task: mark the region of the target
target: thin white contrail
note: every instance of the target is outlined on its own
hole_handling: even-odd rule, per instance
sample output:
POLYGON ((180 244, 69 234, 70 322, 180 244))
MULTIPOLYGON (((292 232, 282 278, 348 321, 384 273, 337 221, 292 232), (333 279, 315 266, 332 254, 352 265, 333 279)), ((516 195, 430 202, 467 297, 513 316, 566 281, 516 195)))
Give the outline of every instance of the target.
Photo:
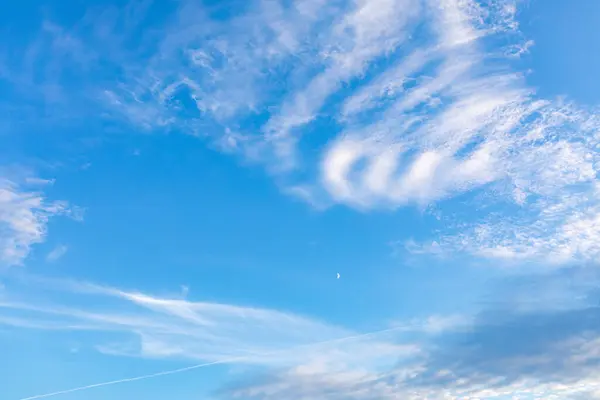
POLYGON ((80 387, 60 391, 23 398, 19 400, 29 400, 45 398, 80 391, 82 391, 94 388, 112 385, 129 382, 148 379, 161 376, 175 374, 208 366, 237 361, 234 359, 226 359, 228 360, 223 360, 195 365, 187 367, 171 370, 145 375, 129 378, 104 382, 80 387))
MULTIPOLYGON (((199 364, 181 368, 128 378, 103 382, 55 392, 37 395, 19 399, 20 400, 31 400, 52 397, 64 394, 87 390, 100 387, 109 386, 118 384, 149 379, 162 376, 176 374, 192 370, 220 364, 226 364, 238 361, 242 361, 247 357, 239 356, 221 360, 199 364)), ((350 340, 363 338, 397 330, 406 329, 403 327, 395 327, 382 330, 329 340, 296 346, 290 348, 256 354, 253 355, 269 355, 292 350, 308 347, 316 346, 331 343, 336 343, 350 340)))

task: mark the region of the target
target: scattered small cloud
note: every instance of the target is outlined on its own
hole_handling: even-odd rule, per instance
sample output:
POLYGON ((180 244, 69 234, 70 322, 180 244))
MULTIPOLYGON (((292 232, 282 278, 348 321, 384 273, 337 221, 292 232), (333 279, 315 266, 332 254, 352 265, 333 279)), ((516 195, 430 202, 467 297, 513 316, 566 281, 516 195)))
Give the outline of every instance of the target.
POLYGON ((55 183, 55 179, 46 179, 35 177, 27 177, 25 180, 26 184, 31 185, 39 186, 52 185, 55 183))
POLYGON ((54 262, 58 260, 64 256, 67 252, 69 248, 65 245, 58 245, 52 250, 47 254, 46 259, 49 262, 54 262))
POLYGON ((525 54, 529 53, 531 48, 536 44, 533 40, 529 40, 524 43, 517 44, 510 46, 507 50, 507 54, 508 56, 517 58, 523 56, 521 55, 525 54))
POLYGON ((432 315, 422 319, 413 319, 407 322, 398 322, 392 323, 392 326, 401 330, 409 332, 419 332, 433 335, 470 329, 473 323, 473 317, 470 316, 457 314, 458 315, 432 315))
POLYGON ((51 201, 46 198, 43 192, 33 190, 8 179, 0 177, 0 264, 11 266, 12 265, 21 265, 29 253, 33 245, 41 243, 46 239, 47 225, 50 218, 60 215, 68 215, 71 209, 67 202, 51 201))
POLYGON ((188 295, 190 290, 188 285, 182 285, 180 286, 181 292, 181 297, 185 299, 188 295))

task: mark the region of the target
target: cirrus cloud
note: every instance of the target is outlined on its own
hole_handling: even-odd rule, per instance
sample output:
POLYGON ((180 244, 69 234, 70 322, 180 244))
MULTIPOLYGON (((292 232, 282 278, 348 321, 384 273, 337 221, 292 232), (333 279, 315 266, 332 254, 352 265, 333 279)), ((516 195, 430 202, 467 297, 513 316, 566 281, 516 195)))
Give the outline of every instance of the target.
MULTIPOLYGON (((80 104, 101 106, 104 117, 151 131, 176 131, 205 138, 214 148, 266 166, 285 193, 295 195, 320 208, 336 202, 365 210, 436 204, 442 211, 446 203, 461 196, 478 196, 495 207, 478 207, 478 221, 467 225, 453 224, 435 240, 435 247, 487 257, 518 260, 544 257, 564 261, 596 258, 598 250, 595 193, 597 181, 599 121, 594 112, 560 99, 542 99, 526 82, 525 75, 512 67, 511 61, 533 43, 520 35, 517 17, 519 2, 512 0, 411 0, 344 1, 298 0, 293 2, 255 1, 222 19, 209 8, 186 1, 148 32, 140 28, 152 7, 133 7, 136 13, 93 12, 69 29, 46 22, 40 39, 69 52, 44 53, 38 44, 27 53, 9 60, 9 72, 32 58, 70 71, 69 82, 58 75, 44 87, 60 88, 64 96, 78 97, 80 104), (73 82, 89 90, 74 91, 73 82)), ((13 82, 32 82, 20 74, 13 82)))
POLYGON ((5 178, 0 178, 0 264, 9 265, 20 265, 28 255, 33 245, 43 242, 46 236, 48 221, 52 216, 70 214, 71 210, 66 202, 52 201, 47 200, 44 194, 40 191, 29 189, 5 178))

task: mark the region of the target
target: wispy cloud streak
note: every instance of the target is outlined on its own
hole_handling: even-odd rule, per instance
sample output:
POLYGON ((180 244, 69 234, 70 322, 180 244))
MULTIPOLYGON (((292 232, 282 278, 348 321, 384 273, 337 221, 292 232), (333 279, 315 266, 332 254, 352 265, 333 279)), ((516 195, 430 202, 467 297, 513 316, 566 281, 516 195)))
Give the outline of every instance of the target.
POLYGON ((0 265, 20 265, 28 255, 32 246, 45 240, 48 220, 55 215, 69 214, 70 210, 67 203, 47 200, 44 193, 19 184, 6 178, 0 177, 0 265))
MULTIPOLYGON (((221 364, 228 364, 244 362, 246 357, 233 357, 206 363, 196 364, 191 366, 134 377, 104 382, 70 389, 23 398, 19 400, 29 400, 52 397, 75 392, 84 391, 95 388, 114 385, 131 382, 156 378, 164 376, 183 373, 189 371, 221 364)), ((291 348, 280 349, 270 353, 257 354, 257 355, 268 356, 274 353, 282 353, 300 350, 310 350, 315 346, 332 345, 343 342, 369 338, 382 334, 389 333, 399 329, 397 328, 390 328, 388 329, 350 336, 326 341, 306 344, 291 348)))
MULTIPOLYGON (((68 292, 79 296, 92 296, 101 304, 108 304, 116 299, 119 308, 102 307, 91 310, 72 307, 61 303, 60 297, 46 291, 44 304, 18 300, 20 296, 7 292, 0 303, 0 307, 10 313, 11 319, 5 320, 6 324, 41 329, 57 329, 59 321, 67 331, 72 328, 121 333, 123 341, 114 343, 99 343, 94 345, 101 351, 109 354, 163 358, 167 357, 202 360, 209 362, 238 357, 248 364, 270 366, 293 364, 307 356, 306 352, 278 351, 284 349, 354 336, 351 330, 304 317, 269 309, 156 297, 137 292, 131 292, 94 285, 43 280, 45 287, 56 286, 60 293, 68 292), (39 315, 34 326, 27 324, 29 315, 39 315)), ((416 350, 411 346, 395 345, 384 342, 355 342, 352 351, 343 350, 338 356, 350 362, 369 352, 371 357, 386 357, 386 353, 410 352, 416 350)), ((311 345, 316 353, 326 357, 331 349, 311 345)))
POLYGON ((399 358, 415 356, 420 351, 416 344, 387 340, 395 332, 406 331, 407 326, 397 326, 367 333, 358 333, 313 319, 270 309, 164 298, 90 284, 44 279, 27 279, 27 287, 37 289, 29 295, 23 287, 11 285, 0 300, 0 324, 17 329, 110 332, 120 335, 121 341, 108 343, 86 343, 104 354, 115 356, 166 358, 202 361, 197 365, 137 377, 107 382, 30 397, 30 399, 48 397, 105 386, 168 375, 219 364, 241 364, 249 366, 273 368, 292 368, 300 366, 311 369, 316 367, 334 371, 360 366, 372 368, 383 365, 391 365, 399 358), (62 299, 77 296, 79 304, 85 304, 88 296, 94 297, 94 310, 64 305, 62 299))
POLYGON ((441 315, 395 323, 389 328, 362 334, 307 317, 270 309, 168 298, 87 283, 31 277, 24 279, 25 287, 10 281, 0 301, 0 324, 11 329, 23 329, 106 332, 119 335, 116 342, 98 344, 98 334, 85 344, 111 356, 146 357, 161 359, 199 360, 198 364, 141 376, 99 383, 34 396, 27 399, 49 397, 106 386, 170 375, 220 364, 237 364, 258 368, 260 374, 249 384, 225 388, 217 395, 221 398, 278 399, 303 399, 325 394, 333 399, 392 399, 400 397, 410 399, 459 399, 469 397, 500 399, 507 395, 544 399, 554 395, 566 398, 593 393, 599 387, 594 379, 597 369, 600 327, 596 302, 598 275, 594 270, 581 268, 552 274, 518 278, 505 282, 510 291, 503 290, 492 297, 488 307, 475 315, 441 315), (75 307, 63 304, 66 299, 81 306, 75 307), (575 293, 585 298, 577 302, 572 301, 575 293), (504 345, 497 345, 498 338, 506 338, 504 345))
MULTIPOLYGON (((448 230, 435 241, 444 249, 495 258, 526 259, 549 253, 557 260, 596 258, 597 214, 594 198, 597 170, 597 133, 600 123, 593 112, 557 99, 540 99, 510 61, 532 44, 518 32, 517 1, 433 0, 409 0, 345 1, 299 0, 292 2, 254 1, 220 19, 213 16, 213 9, 186 2, 166 15, 149 34, 139 29, 153 6, 137 7, 135 13, 91 13, 69 30, 45 22, 42 38, 63 51, 50 56, 34 45, 21 61, 51 57, 47 64, 68 67, 89 95, 80 103, 102 107, 103 116, 151 131, 176 131, 203 137, 217 149, 264 165, 286 192, 321 207, 337 202, 363 209, 394 208, 415 204, 424 207, 463 195, 495 197, 495 204, 504 207, 503 218, 480 210, 478 223, 460 227, 460 234, 448 230), (118 71, 118 85, 111 76, 107 71, 118 71)), ((75 97, 64 80, 48 86, 75 97)))

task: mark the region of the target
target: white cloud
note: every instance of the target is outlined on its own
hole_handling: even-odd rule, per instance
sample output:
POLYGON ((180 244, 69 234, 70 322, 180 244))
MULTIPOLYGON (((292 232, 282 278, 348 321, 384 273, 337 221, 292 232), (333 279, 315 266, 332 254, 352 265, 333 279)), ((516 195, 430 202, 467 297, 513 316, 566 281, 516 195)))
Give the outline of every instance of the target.
POLYGON ((373 118, 346 127, 347 133, 338 138, 325 155, 322 167, 324 183, 333 197, 343 202, 374 206, 382 205, 395 206, 414 202, 425 204, 480 187, 505 177, 507 173, 502 166, 506 152, 513 150, 510 136, 526 114, 530 94, 517 75, 500 70, 496 71, 482 67, 486 57, 477 47, 476 39, 494 32, 491 28, 506 25, 512 16, 480 8, 475 2, 465 1, 430 2, 428 10, 432 16, 437 37, 423 49, 417 49, 395 66, 390 68, 347 99, 343 108, 345 116, 370 111, 375 105, 382 111, 373 118), (485 13, 495 19, 486 24, 479 23, 485 13), (351 156, 345 149, 355 148, 351 156), (365 168, 356 167, 361 163, 367 163, 365 168), (341 165, 338 158, 345 154, 341 165))
MULTIPOLYGON (((537 181, 520 180, 519 198, 515 199, 516 205, 524 208, 505 215, 491 214, 478 223, 460 227, 461 233, 446 233, 435 239, 435 251, 437 255, 460 251, 487 258, 502 259, 506 261, 543 260, 550 264, 558 265, 576 261, 597 261, 600 256, 600 224, 600 205, 598 201, 599 187, 584 154, 577 156, 567 155, 574 151, 570 145, 566 145, 568 150, 560 150, 564 156, 552 166, 552 159, 543 159, 537 177, 537 181), (572 165, 564 166, 572 161, 572 165)), ((430 244, 418 245, 411 243, 410 251, 429 252, 426 248, 431 248, 430 244)))
POLYGON ((321 109, 328 97, 339 90, 341 84, 365 72, 371 62, 394 51, 406 39, 407 33, 406 25, 419 14, 420 2, 415 0, 382 0, 370 1, 359 0, 350 3, 349 12, 334 23, 321 51, 326 54, 324 71, 314 77, 299 91, 283 101, 280 113, 273 116, 266 125, 267 140, 275 140, 276 153, 280 160, 293 160, 293 144, 298 140, 299 132, 291 132, 292 129, 308 124, 317 117, 316 113, 321 109))
POLYGON ((432 315, 422 319, 414 319, 407 322, 402 322, 394 323, 391 325, 403 331, 412 332, 420 332, 430 334, 448 333, 454 331, 467 330, 473 325, 473 318, 469 316, 456 314, 457 315, 432 315))
MULTIPOLYGON (((396 323, 389 329, 362 334, 312 318, 272 309, 161 297, 86 283, 30 277, 25 287, 10 285, 0 299, 0 324, 18 329, 35 329, 59 331, 94 331, 94 335, 77 337, 97 341, 78 344, 110 355, 192 360, 203 363, 175 370, 67 390, 82 390, 134 380, 145 379, 218 363, 260 367, 260 376, 219 392, 223 398, 271 399, 308 399, 326 395, 333 399, 454 399, 477 398, 503 399, 507 396, 538 399, 565 398, 598 390, 597 381, 598 337, 597 308, 582 304, 569 308, 531 308, 515 310, 511 304, 509 314, 483 313, 474 317, 462 315, 437 315, 396 323), (497 337, 520 338, 498 347, 497 337), (104 341, 102 333, 110 333, 111 342, 104 341), (523 328, 532 336, 520 337, 523 328), (554 328, 554 334, 548 337, 547 330, 554 328), (455 340, 446 341, 448 333, 455 340)), ((594 287, 583 270, 576 280, 590 290, 594 287)), ((564 289, 564 275, 557 275, 547 282, 551 286, 559 282, 559 289, 564 289)), ((537 299, 528 289, 524 294, 537 299)))
POLYGON ((37 185, 41 186, 52 185, 55 183, 55 179, 45 179, 37 177, 30 177, 32 176, 25 178, 25 182, 30 185, 37 185))
POLYGON ((339 373, 306 375, 293 372, 286 373, 269 382, 255 384, 232 390, 227 398, 241 398, 255 400, 283 399, 288 400, 306 400, 328 394, 328 398, 339 400, 344 399, 366 400, 368 399, 439 400, 488 399, 500 400, 511 399, 529 399, 536 400, 559 399, 595 399, 592 394, 599 393, 599 386, 593 376, 583 378, 567 383, 541 383, 533 379, 524 379, 517 382, 505 383, 501 376, 487 380, 458 378, 452 379, 453 371, 443 370, 437 372, 440 378, 449 379, 444 387, 412 385, 408 383, 422 371, 418 364, 410 367, 400 368, 389 374, 373 374, 357 371, 339 373))
POLYGON ((47 229, 47 223, 52 216, 68 213, 69 209, 66 203, 47 201, 42 192, 30 191, 5 178, 0 178, 0 264, 9 265, 17 265, 22 263, 29 253, 32 246, 45 240, 47 229))
POLYGON ((13 292, 8 292, 0 302, 0 308, 16 312, 17 316, 1 319, 0 323, 25 328, 42 329, 89 330, 122 334, 121 341, 95 344, 99 350, 108 354, 160 358, 171 357, 209 362, 217 362, 231 359, 240 364, 274 367, 290 367, 310 362, 326 363, 328 367, 333 369, 374 362, 394 362, 396 358, 413 354, 419 350, 415 345, 396 343, 385 341, 385 335, 358 335, 350 330, 313 319, 270 309, 157 297, 137 292, 131 292, 93 285, 44 280, 36 282, 47 289, 58 289, 58 297, 46 290, 43 304, 12 301, 13 292), (72 295, 82 296, 81 300, 88 296, 94 296, 94 309, 74 308, 60 302, 65 289, 72 295), (111 304, 116 299, 116 305, 110 307, 103 304, 111 304))
POLYGON ((52 262, 56 261, 62 257, 67 253, 68 249, 69 248, 65 245, 58 245, 51 251, 47 254, 46 259, 47 261, 52 262))
POLYGON ((425 357, 399 360, 395 368, 381 372, 367 369, 351 369, 340 371, 315 370, 308 371, 293 369, 274 374, 263 380, 255 380, 244 386, 234 386, 224 398, 263 399, 284 399, 293 400, 316 398, 325 394, 332 399, 441 399, 563 399, 594 398, 593 394, 598 392, 599 384, 595 378, 598 370, 598 333, 595 326, 582 321, 580 317, 597 315, 597 308, 590 308, 554 314, 548 312, 525 314, 520 317, 531 321, 514 325, 521 320, 496 318, 480 321, 475 319, 468 321, 461 317, 429 318, 425 324, 417 324, 412 328, 432 328, 429 333, 436 333, 440 329, 459 328, 462 333, 454 333, 452 342, 439 342, 423 351, 425 357), (570 319, 578 326, 573 330, 560 328, 570 319), (553 326, 558 329, 549 336, 546 329, 553 326), (506 343, 498 343, 498 337, 506 338, 506 343), (456 349, 451 348, 461 342, 456 349))
MULTIPOLYGON (((253 1, 226 20, 213 20, 204 8, 188 1, 164 21, 158 38, 142 36, 143 50, 120 48, 137 29, 136 23, 126 24, 132 29, 114 30, 122 24, 100 18, 85 21, 103 36, 47 25, 44 38, 63 51, 45 65, 90 65, 89 60, 101 58, 104 66, 118 66, 119 79, 99 84, 81 68, 80 80, 93 92, 107 114, 149 130, 173 130, 206 138, 215 149, 264 164, 285 192, 298 197, 321 209, 336 202, 366 210, 417 205, 421 208, 466 194, 477 195, 487 203, 475 205, 479 222, 453 227, 435 239, 437 250, 467 252, 481 256, 506 259, 527 259, 550 253, 553 260, 590 259, 597 257, 594 186, 598 169, 598 135, 600 123, 594 112, 557 99, 541 99, 507 60, 525 53, 533 43, 517 31, 517 0, 407 0, 342 0, 253 1), (503 206, 503 215, 487 215, 484 206, 503 206), (80 57, 64 56, 66 50, 80 50, 80 57), (149 56, 140 60, 140 51, 149 56)), ((31 53, 39 56, 41 48, 31 53)))

